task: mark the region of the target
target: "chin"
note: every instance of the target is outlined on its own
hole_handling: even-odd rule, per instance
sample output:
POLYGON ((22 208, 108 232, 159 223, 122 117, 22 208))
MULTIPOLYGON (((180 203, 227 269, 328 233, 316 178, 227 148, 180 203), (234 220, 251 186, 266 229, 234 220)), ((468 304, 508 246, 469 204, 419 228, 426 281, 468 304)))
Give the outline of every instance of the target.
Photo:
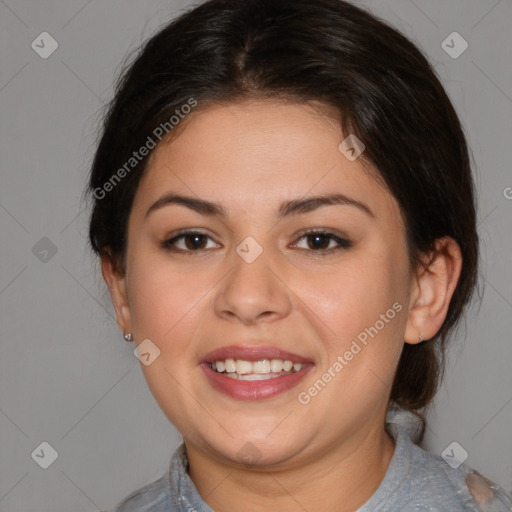
POLYGON ((277 438, 271 441, 264 438, 253 438, 249 433, 246 435, 237 435, 232 438, 227 437, 226 440, 220 443, 216 441, 210 443, 203 441, 202 446, 210 455, 224 459, 229 464, 234 464, 244 467, 258 468, 264 470, 270 466, 275 466, 289 461, 297 453, 297 449, 287 443, 286 439, 277 438))

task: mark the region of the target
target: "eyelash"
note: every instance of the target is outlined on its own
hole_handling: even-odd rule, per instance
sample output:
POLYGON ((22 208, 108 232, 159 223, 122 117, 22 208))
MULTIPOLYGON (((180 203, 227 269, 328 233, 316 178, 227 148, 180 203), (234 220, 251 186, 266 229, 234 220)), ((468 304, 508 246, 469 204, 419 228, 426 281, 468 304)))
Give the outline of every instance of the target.
MULTIPOLYGON (((320 230, 311 230, 303 233, 299 238, 297 243, 301 240, 311 236, 317 235, 326 236, 331 241, 335 241, 338 245, 337 247, 326 249, 320 249, 316 250, 312 249, 301 249, 322 255, 320 256, 331 254, 339 250, 345 250, 350 248, 354 245, 350 240, 336 235, 328 231, 320 230)), ((185 249, 179 249, 175 247, 176 242, 189 236, 203 236, 201 237, 212 238, 208 235, 199 231, 189 230, 180 233, 170 239, 163 241, 161 245, 164 250, 191 255, 201 252, 208 249, 199 249, 195 250, 185 249)))

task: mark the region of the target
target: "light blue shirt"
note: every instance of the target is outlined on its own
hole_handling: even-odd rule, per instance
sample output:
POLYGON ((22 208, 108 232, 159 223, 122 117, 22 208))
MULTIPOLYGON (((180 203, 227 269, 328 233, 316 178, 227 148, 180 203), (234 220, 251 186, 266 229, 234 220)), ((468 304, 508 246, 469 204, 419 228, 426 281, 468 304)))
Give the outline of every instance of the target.
MULTIPOLYGON (((354 512, 512 512, 512 495, 499 486, 483 479, 481 475, 463 463, 456 468, 450 467, 442 458, 425 451, 413 443, 408 432, 404 427, 394 423, 386 423, 386 429, 395 440, 395 450, 383 480, 378 488, 365 504, 354 512), (475 500, 470 488, 475 492, 475 500)), ((185 446, 183 442, 175 451, 171 459, 168 473, 161 478, 145 486, 126 497, 112 512, 212 512, 211 508, 204 502, 188 474, 188 461, 185 446)))

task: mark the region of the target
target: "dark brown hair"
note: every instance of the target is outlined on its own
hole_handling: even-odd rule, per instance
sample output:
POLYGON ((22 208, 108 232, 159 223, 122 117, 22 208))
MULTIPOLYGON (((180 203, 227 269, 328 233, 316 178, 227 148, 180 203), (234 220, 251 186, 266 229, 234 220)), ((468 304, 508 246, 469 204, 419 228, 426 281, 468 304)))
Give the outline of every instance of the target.
POLYGON ((199 105, 190 115, 215 102, 233 102, 256 97, 272 97, 304 102, 317 101, 337 109, 343 133, 354 133, 365 145, 364 158, 377 168, 380 177, 399 204, 405 221, 411 268, 416 268, 422 256, 433 252, 435 240, 448 235, 460 245, 463 259, 462 271, 443 325, 435 337, 417 345, 405 344, 391 392, 391 404, 424 417, 421 413, 434 397, 444 368, 445 346, 477 284, 478 240, 476 229, 475 198, 467 145, 459 119, 435 72, 420 50, 402 34, 371 14, 343 0, 210 0, 180 16, 147 41, 123 71, 117 84, 114 98, 108 107, 90 177, 89 188, 94 200, 90 222, 90 244, 96 253, 103 256, 107 248, 123 273, 128 218, 133 199, 150 154, 126 167, 134 152, 155 137, 155 128, 164 125, 172 136, 171 116, 183 116, 183 107, 193 99, 199 105), (111 181, 115 173, 123 179, 111 181))

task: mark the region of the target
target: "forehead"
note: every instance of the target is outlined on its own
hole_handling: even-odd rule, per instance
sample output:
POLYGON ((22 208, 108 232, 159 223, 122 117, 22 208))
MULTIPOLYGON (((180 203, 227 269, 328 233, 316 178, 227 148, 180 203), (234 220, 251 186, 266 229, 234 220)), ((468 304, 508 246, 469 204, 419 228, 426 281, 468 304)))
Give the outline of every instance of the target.
POLYGON ((394 216, 399 214, 398 205, 389 192, 374 178, 375 170, 361 158, 351 161, 340 151, 339 146, 347 134, 343 134, 335 110, 316 104, 292 103, 273 100, 254 100, 233 104, 216 104, 196 111, 183 121, 171 139, 157 146, 150 158, 139 188, 137 202, 147 203, 155 200, 168 189, 214 201, 245 209, 252 207, 259 209, 272 208, 283 200, 312 195, 340 193, 365 201, 372 210, 394 216))

